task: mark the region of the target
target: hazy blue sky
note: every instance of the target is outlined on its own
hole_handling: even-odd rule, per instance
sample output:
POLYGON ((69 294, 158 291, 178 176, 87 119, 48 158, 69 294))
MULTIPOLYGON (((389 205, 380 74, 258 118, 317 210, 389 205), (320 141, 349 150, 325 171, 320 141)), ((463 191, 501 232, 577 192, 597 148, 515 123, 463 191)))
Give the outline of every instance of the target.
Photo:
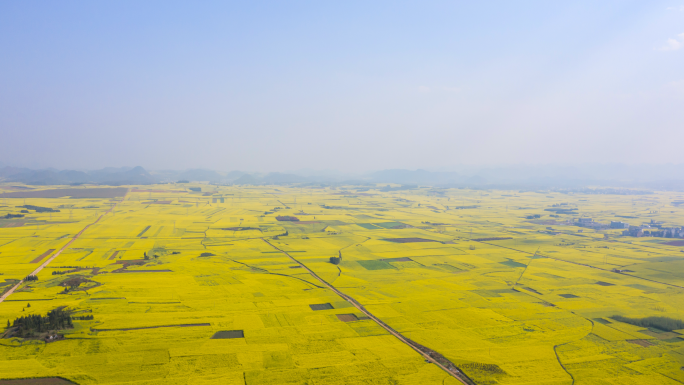
POLYGON ((65 169, 140 165, 151 169, 205 167, 221 170, 278 171, 305 168, 357 171, 387 168, 444 168, 462 164, 572 163, 577 162, 684 163, 684 1, 597 0, 587 1, 312 1, 186 2, 164 1, 0 1, 0 163, 65 169))

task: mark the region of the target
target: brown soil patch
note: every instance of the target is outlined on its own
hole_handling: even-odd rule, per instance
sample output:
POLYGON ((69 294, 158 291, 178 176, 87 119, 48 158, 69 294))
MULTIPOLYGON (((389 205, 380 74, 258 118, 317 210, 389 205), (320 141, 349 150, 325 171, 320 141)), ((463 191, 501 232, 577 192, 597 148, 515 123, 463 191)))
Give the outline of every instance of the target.
POLYGON ((57 189, 33 191, 25 191, 0 194, 0 197, 15 198, 60 198, 68 196, 74 198, 111 198, 122 197, 127 193, 127 188, 123 188, 73 188, 57 189))
POLYGON ((601 281, 599 281, 597 282, 595 283, 602 286, 614 286, 614 284, 606 282, 601 281))
POLYGON ((311 304, 309 305, 311 309, 315 311, 322 310, 328 310, 333 309, 333 307, 330 303, 327 303, 323 304, 311 304))
POLYGON ((75 383, 62 378, 56 377, 47 377, 45 378, 40 378, 18 379, 4 380, 0 380, 0 385, 60 385, 75 384, 75 383))
POLYGON ((337 317, 340 321, 345 322, 351 322, 358 321, 358 317, 354 314, 336 314, 337 317))
POLYGON ((39 256, 34 259, 31 263, 38 263, 47 256, 51 254, 51 253, 55 251, 55 249, 49 249, 49 250, 45 252, 39 256))
POLYGON ((664 243, 665 245, 676 246, 684 246, 684 240, 678 240, 676 241, 672 241, 664 243))
POLYGON ((26 223, 22 222, 13 222, 15 223, 10 223, 4 226, 4 228, 8 228, 19 227, 23 226, 26 223))
POLYGON ((289 266, 289 268, 302 268, 302 266, 298 265, 294 266, 289 266))
POLYGON ((419 238, 390 238, 388 239, 383 239, 383 240, 392 242, 397 243, 408 243, 427 242, 440 242, 438 241, 429 239, 419 238))
POLYGON ((473 239, 473 241, 483 242, 488 241, 504 240, 513 239, 512 237, 491 237, 489 238, 481 238, 473 239))
POLYGON ((639 345, 643 347, 649 347, 654 345, 654 344, 646 340, 640 339, 636 339, 632 340, 626 340, 627 342, 639 345))
POLYGON ((107 329, 101 329, 91 328, 91 331, 101 332, 104 331, 122 331, 139 330, 159 328, 176 327, 193 327, 208 326, 212 325, 209 323, 199 323, 195 324, 187 324, 165 325, 155 326, 143 327, 129 328, 107 329))
POLYGON ((115 258, 119 252, 120 251, 115 251, 109 258, 109 260, 111 260, 115 259, 115 258))

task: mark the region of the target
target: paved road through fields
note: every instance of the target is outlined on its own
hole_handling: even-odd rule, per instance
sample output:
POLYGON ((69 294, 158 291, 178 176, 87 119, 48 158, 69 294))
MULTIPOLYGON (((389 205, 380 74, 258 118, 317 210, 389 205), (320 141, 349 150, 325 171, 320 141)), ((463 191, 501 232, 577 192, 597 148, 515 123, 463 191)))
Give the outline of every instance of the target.
POLYGON ((305 265, 284 251, 262 238, 262 240, 291 259, 305 269, 316 279, 328 288, 347 301, 388 332, 420 354, 422 356, 428 361, 436 365, 453 377, 465 385, 470 385, 471 383, 463 377, 467 377, 455 367, 451 369, 442 364, 428 354, 420 350, 405 337, 395 330, 387 325, 367 310, 355 300, 351 297, 341 292, 333 286, 321 278, 305 265))

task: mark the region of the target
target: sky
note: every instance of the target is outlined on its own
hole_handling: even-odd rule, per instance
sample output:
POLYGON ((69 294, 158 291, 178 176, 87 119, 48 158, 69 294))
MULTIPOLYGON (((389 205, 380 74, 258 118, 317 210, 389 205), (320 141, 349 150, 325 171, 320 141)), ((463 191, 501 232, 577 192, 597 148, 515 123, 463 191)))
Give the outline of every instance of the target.
POLYGON ((391 168, 447 170, 460 165, 488 165, 604 163, 684 164, 684 1, 593 0, 561 1, 244 1, 58 1, 0 1, 0 165, 86 169, 140 165, 151 170, 201 168, 266 172, 305 169, 334 169, 352 173, 391 168))

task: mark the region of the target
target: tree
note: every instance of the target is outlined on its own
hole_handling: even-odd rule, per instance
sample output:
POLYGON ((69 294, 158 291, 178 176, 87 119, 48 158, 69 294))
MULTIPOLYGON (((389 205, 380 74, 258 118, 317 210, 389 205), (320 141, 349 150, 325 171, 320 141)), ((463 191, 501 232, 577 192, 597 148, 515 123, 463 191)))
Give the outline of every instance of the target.
POLYGON ((8 320, 7 323, 7 328, 10 328, 11 326, 10 320, 8 320))
POLYGON ((29 302, 27 305, 27 308, 30 308, 31 306, 29 302))
POLYGON ((339 257, 330 257, 330 263, 335 264, 333 265, 337 265, 341 262, 341 258, 339 257))

